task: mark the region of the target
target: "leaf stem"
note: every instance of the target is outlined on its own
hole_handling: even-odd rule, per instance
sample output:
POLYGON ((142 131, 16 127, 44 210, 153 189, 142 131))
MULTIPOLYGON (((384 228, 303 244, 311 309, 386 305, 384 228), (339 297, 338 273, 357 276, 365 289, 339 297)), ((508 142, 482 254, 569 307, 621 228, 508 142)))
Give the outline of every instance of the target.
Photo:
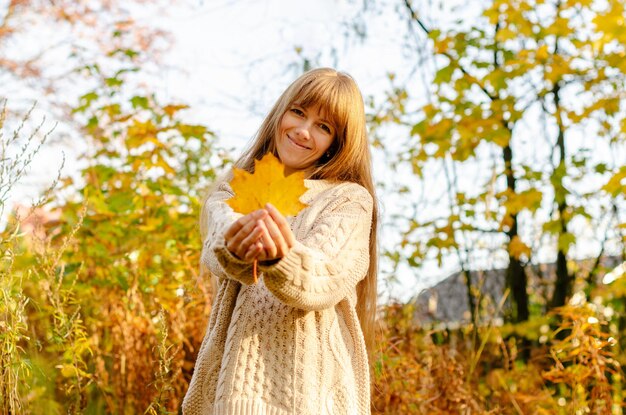
POLYGON ((253 265, 253 273, 254 283, 256 284, 258 279, 257 274, 257 260, 254 260, 253 265))

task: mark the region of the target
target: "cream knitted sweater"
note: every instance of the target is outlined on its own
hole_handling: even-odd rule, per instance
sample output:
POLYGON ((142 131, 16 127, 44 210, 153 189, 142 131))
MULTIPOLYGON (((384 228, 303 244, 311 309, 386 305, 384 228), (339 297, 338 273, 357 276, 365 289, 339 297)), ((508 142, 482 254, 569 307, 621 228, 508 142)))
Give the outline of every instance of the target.
POLYGON ((297 242, 285 257, 271 266, 259 266, 260 274, 259 283, 253 284, 252 265, 241 262, 226 249, 223 236, 226 230, 239 216, 223 202, 233 195, 228 184, 221 184, 208 200, 208 233, 203 249, 201 259, 219 280, 218 288, 205 337, 199 351, 193 376, 183 403, 183 414, 274 415, 370 414, 370 389, 368 363, 365 345, 356 312, 356 285, 366 274, 369 264, 369 239, 373 202, 367 190, 355 183, 339 183, 321 180, 305 180, 308 190, 300 199, 309 205, 295 217, 288 220, 297 242))

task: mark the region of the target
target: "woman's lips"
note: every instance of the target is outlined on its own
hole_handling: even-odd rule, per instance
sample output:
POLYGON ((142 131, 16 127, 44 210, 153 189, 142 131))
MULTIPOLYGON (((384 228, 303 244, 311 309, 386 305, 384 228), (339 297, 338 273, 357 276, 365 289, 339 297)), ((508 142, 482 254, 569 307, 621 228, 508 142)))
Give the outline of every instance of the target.
POLYGON ((298 143, 289 136, 287 135, 288 140, 294 145, 298 147, 299 148, 308 150, 311 148, 302 145, 298 143))

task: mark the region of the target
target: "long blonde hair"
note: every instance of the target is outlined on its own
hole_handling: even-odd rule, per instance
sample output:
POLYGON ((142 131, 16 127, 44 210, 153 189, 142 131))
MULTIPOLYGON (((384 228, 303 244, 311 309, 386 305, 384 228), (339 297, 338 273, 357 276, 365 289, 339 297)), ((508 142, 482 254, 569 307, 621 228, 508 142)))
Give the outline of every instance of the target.
MULTIPOLYGON (((330 157, 321 157, 309 178, 354 182, 366 188, 374 200, 369 243, 369 266, 366 277, 357 285, 357 312, 368 350, 372 350, 374 340, 377 296, 377 234, 378 210, 372 171, 371 153, 367 136, 363 98, 353 78, 346 74, 329 68, 321 68, 308 71, 295 80, 281 95, 262 123, 251 144, 234 165, 252 173, 255 160, 270 152, 277 157, 276 141, 282 116, 296 103, 301 107, 319 106, 320 110, 328 116, 336 131, 336 136, 329 150, 330 157)), ((206 234, 204 222, 206 204, 203 203, 200 226, 203 241, 206 234)))

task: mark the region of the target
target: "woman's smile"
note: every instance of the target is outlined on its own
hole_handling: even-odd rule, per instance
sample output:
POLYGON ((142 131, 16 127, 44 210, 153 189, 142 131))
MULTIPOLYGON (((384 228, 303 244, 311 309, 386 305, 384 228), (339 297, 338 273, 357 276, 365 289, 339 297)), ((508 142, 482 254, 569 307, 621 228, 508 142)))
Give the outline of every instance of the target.
POLYGON ((311 148, 303 144, 301 144, 299 143, 287 134, 287 137, 290 142, 296 147, 300 149, 308 150, 312 149, 311 148))

